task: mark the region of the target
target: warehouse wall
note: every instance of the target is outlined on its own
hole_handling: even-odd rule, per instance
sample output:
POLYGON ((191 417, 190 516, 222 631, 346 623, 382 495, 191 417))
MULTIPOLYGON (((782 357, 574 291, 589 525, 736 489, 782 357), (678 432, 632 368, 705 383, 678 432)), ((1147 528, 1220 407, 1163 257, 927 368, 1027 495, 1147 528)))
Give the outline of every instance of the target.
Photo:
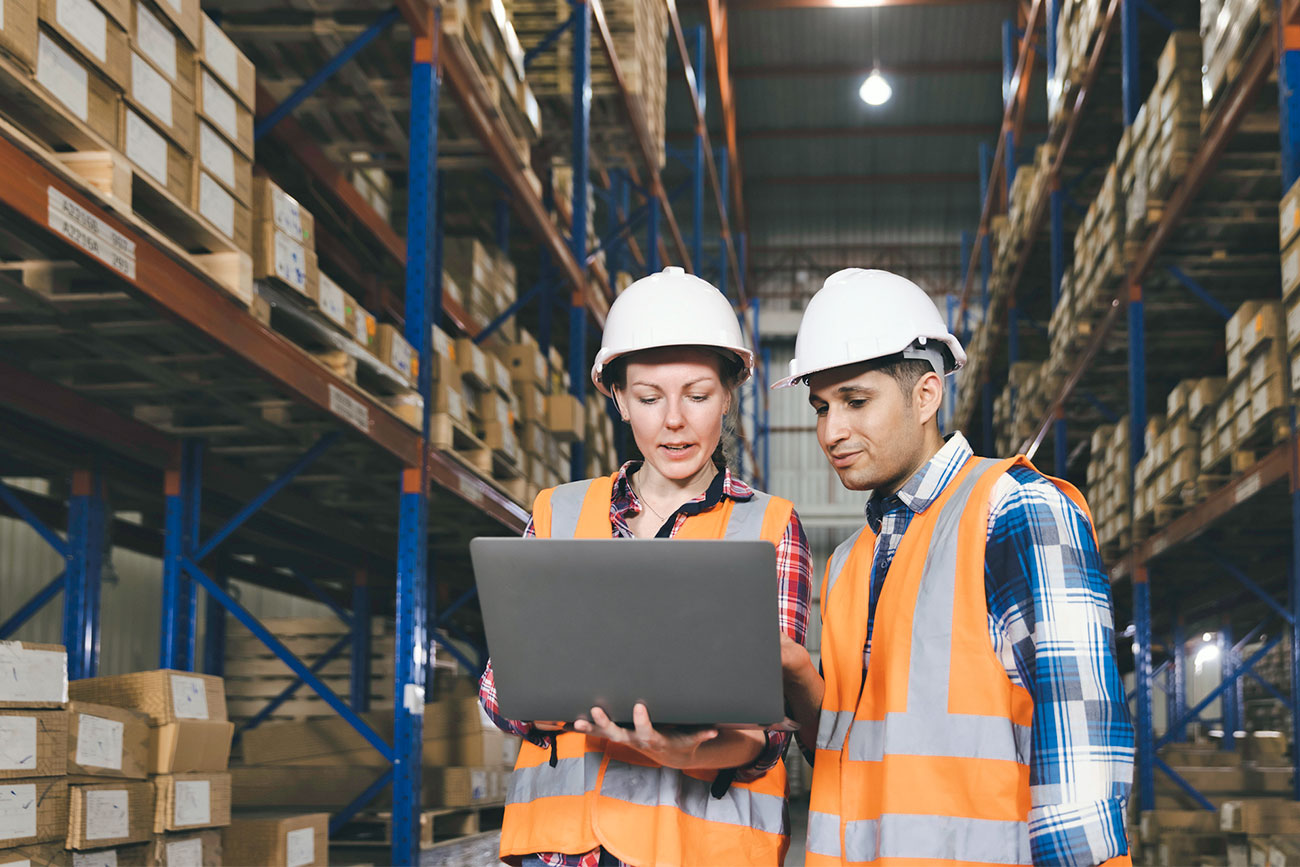
MULTIPOLYGON (((157 668, 161 623, 161 560, 114 548, 104 569, 101 603, 101 651, 100 672, 105 675, 157 668)), ((25 522, 0 517, 0 622, 4 621, 63 568, 63 560, 25 522)), ((239 582, 232 582, 242 603, 259 617, 304 616, 329 616, 328 608, 318 603, 239 582)), ((62 643, 62 596, 58 596, 14 635, 16 639, 47 643, 62 643)), ((30 480, 6 480, 14 486, 40 493, 48 492, 43 482, 30 480)), ((203 611, 201 602, 199 624, 202 631, 203 611)))

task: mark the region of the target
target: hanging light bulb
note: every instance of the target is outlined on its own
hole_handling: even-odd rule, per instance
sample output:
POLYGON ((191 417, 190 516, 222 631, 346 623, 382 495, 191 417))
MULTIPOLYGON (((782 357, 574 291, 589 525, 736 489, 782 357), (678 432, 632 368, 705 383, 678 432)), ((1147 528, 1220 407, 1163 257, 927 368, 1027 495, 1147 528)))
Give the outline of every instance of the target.
POLYGON ((878 68, 874 68, 870 74, 863 82, 859 90, 859 97, 867 104, 873 106, 879 106, 889 101, 892 96, 892 88, 888 81, 881 73, 878 68))

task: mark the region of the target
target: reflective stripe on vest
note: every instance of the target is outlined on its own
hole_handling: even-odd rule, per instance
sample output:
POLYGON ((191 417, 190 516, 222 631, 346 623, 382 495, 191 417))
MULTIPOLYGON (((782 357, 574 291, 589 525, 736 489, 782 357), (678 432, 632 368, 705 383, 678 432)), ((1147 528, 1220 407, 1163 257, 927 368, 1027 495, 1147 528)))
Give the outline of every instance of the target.
MULTIPOLYGON (((1017 864, 1022 862, 997 854, 1029 852, 1028 823, 926 815, 890 814, 877 819, 846 822, 844 840, 852 861, 872 861, 882 858, 945 860, 999 864, 1017 864)), ((838 816, 814 812, 809 815, 809 853, 836 858, 841 856, 838 816)))
POLYGON ((531 767, 518 767, 511 776, 506 799, 506 804, 527 803, 543 797, 580 796, 596 789, 603 753, 590 751, 579 758, 559 759, 554 769, 547 763, 531 767))
POLYGON ((556 486, 551 493, 551 506, 552 510, 550 538, 561 539, 571 539, 575 537, 584 499, 594 480, 588 479, 556 486))
POLYGON ((710 793, 711 781, 700 780, 669 768, 645 766, 610 760, 600 792, 601 796, 643 806, 672 806, 689 816, 703 820, 740 826, 778 835, 788 834, 784 798, 733 787, 723 799, 714 798, 710 793))

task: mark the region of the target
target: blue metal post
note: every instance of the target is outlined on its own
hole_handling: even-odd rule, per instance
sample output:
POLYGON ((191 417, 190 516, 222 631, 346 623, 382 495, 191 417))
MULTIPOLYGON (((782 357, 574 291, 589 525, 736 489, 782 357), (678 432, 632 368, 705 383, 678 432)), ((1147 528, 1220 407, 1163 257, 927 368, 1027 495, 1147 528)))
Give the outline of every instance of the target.
MULTIPOLYGON (((1243 679, 1238 676, 1233 685, 1226 689, 1221 697, 1223 738, 1219 749, 1226 751, 1235 751, 1235 733, 1240 727, 1240 707, 1239 700, 1243 679)), ((1229 619, 1225 616, 1219 631, 1218 640, 1220 651, 1221 679, 1226 682, 1233 678, 1236 673, 1236 661, 1234 655, 1233 631, 1229 619)))
POLYGON ((1279 95, 1283 191, 1289 190, 1300 178, 1300 41, 1292 29, 1284 27, 1282 36, 1283 44, 1282 56, 1279 65, 1279 95))
MULTIPOLYGON (((200 513, 201 509, 203 444, 196 440, 186 440, 183 444, 183 454, 186 465, 182 478, 187 502, 185 520, 185 546, 187 553, 194 551, 201 537, 200 513)), ((194 671, 197 655, 198 597, 199 589, 189 575, 182 572, 178 613, 183 620, 178 637, 180 644, 177 652, 176 667, 189 671, 194 671)), ((200 562, 202 554, 195 554, 195 563, 200 562)))
MULTIPOLYGON (((193 670, 195 647, 197 588, 183 570, 182 561, 193 553, 197 539, 201 489, 201 444, 188 440, 182 444, 181 467, 165 471, 165 506, 161 645, 160 650, 160 668, 193 670)), ((197 561, 211 551, 210 547, 196 555, 197 561)))
MULTIPOLYGON (((1004 19, 1002 27, 1003 76, 1003 85, 1004 108, 1014 99, 1014 77, 1018 56, 1018 48, 1016 42, 1016 28, 1014 22, 1009 19, 1004 19)), ((1016 169, 1014 132, 1010 129, 1005 129, 1004 155, 1006 192, 1009 202, 1016 169)))
MULTIPOLYGON (((704 173, 705 158, 704 147, 704 130, 701 125, 695 132, 692 166, 693 200, 693 228, 691 250, 694 273, 703 276, 704 173)), ((686 35, 691 64, 694 70, 695 88, 692 96, 699 108, 700 117, 704 117, 706 96, 705 79, 706 51, 704 25, 687 28, 686 35)))
MULTIPOLYGON (((418 387, 424 400, 422 453, 419 467, 406 467, 402 473, 399 521, 395 651, 393 801, 391 863, 402 866, 418 863, 422 777, 422 740, 426 677, 428 612, 425 604, 433 574, 427 562, 428 502, 429 487, 427 445, 431 408, 431 329, 440 306, 437 289, 441 266, 438 229, 442 216, 438 194, 441 183, 437 170, 437 126, 439 93, 438 14, 431 14, 430 31, 414 34, 409 147, 405 336, 420 355, 418 387)), ((369 633, 369 619, 354 614, 353 629, 369 633)))
POLYGON ((1141 0, 1121 0, 1122 99, 1124 126, 1129 127, 1134 121, 1141 104, 1138 29, 1141 0))
POLYGON ((83 469, 72 474, 72 494, 69 500, 69 521, 65 575, 64 640, 68 653, 68 675, 71 680, 96 676, 99 651, 99 611, 101 578, 105 538, 105 502, 102 476, 97 473, 83 469))
POLYGON ((1144 306, 1140 287, 1131 287, 1131 294, 1128 311, 1129 325, 1130 428, 1131 450, 1130 485, 1132 490, 1132 472, 1145 453, 1146 399, 1145 336, 1144 306))
MULTIPOLYGON (((204 656, 203 669, 204 673, 220 677, 224 675, 224 664, 226 640, 226 611, 210 596, 205 599, 204 612, 205 625, 204 632, 204 656)), ((218 573, 213 580, 223 589, 228 591, 229 585, 227 576, 218 573)))
POLYGON ((1048 0, 1047 9, 1046 42, 1046 72, 1049 89, 1049 94, 1056 77, 1057 53, 1057 37, 1061 0, 1048 0))
POLYGON ((1152 640, 1150 594, 1147 570, 1145 566, 1136 566, 1133 577, 1133 592, 1134 620, 1136 631, 1133 647, 1137 685, 1137 754, 1140 809, 1145 812, 1155 808, 1154 760, 1155 754, 1151 689, 1152 655, 1151 644, 1152 640))
MULTIPOLYGON (((587 204, 587 186, 589 182, 589 144, 591 97, 590 80, 591 12, 587 0, 577 0, 574 4, 572 92, 573 96, 572 156, 573 186, 572 217, 570 242, 574 256, 579 263, 585 263, 588 221, 587 204)), ((580 404, 585 403, 587 354, 587 315, 583 300, 576 289, 571 302, 569 360, 570 392, 580 404)), ((586 477, 584 442, 580 438, 571 444, 570 476, 574 481, 586 477)))
MULTIPOLYGON (((1184 619, 1181 614, 1176 617, 1173 633, 1171 656, 1172 661, 1171 672, 1173 687, 1169 695, 1168 723, 1172 725, 1186 714, 1187 702, 1186 634, 1184 619)), ((1186 742, 1186 725, 1182 724, 1171 730, 1174 742, 1186 742)))
POLYGON ((371 671, 371 601, 366 572, 359 570, 354 577, 352 600, 352 632, 350 678, 350 703, 354 711, 361 713, 369 710, 371 671))

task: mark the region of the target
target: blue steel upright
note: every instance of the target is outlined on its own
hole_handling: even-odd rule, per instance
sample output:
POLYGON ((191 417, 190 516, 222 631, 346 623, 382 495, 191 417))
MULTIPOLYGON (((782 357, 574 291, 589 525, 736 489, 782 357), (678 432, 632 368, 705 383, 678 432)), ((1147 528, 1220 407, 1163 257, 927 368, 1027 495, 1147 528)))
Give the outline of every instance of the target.
MULTIPOLYGON (((1225 751, 1235 751, 1235 732, 1240 728, 1241 714, 1240 698, 1242 682, 1242 677, 1237 677, 1234 684, 1223 692, 1221 698, 1223 738, 1220 743, 1220 748, 1225 751)), ((1226 682, 1234 677, 1236 661, 1234 653, 1233 632, 1230 621, 1226 614, 1219 630, 1220 663, 1221 679, 1226 682)))
MULTIPOLYGON (((704 129, 701 121, 695 132, 692 163, 693 207, 693 227, 691 253, 695 273, 703 277, 704 173, 705 156, 704 149, 704 129)), ((695 102, 701 119, 705 117, 706 88, 705 84, 706 48, 704 25, 700 25, 685 29, 690 60, 694 73, 694 90, 691 95, 695 102)))
POLYGON ((65 575, 64 642, 68 652, 68 675, 70 679, 94 677, 97 673, 100 637, 100 587, 105 544, 106 508, 102 475, 88 470, 73 472, 71 496, 69 500, 69 518, 65 575))
POLYGON ((197 589, 182 567, 183 561, 192 554, 196 542, 201 490, 201 444, 188 439, 183 443, 180 466, 168 469, 164 475, 165 511, 162 604, 162 627, 160 641, 160 668, 192 670, 195 654, 197 589))
POLYGON ((1141 10, 1142 0, 1120 0, 1121 28, 1122 102, 1124 127, 1131 126, 1135 120, 1142 102, 1140 86, 1139 49, 1139 14, 1141 10))
POLYGON ((1279 67, 1279 98, 1283 192, 1288 191, 1300 178, 1300 34, 1292 27, 1282 27, 1282 49, 1279 67))
POLYGON ((350 689, 350 704, 355 712, 362 713, 369 710, 371 667, 371 601, 368 578, 365 570, 358 570, 354 577, 352 595, 350 689))
MULTIPOLYGON (((591 10, 586 0, 574 0, 572 92, 573 96, 572 161, 573 180, 570 245, 574 258, 584 269, 587 259, 587 189, 589 181, 589 144, 591 97, 590 70, 591 10)), ((570 331, 569 362, 570 392, 582 406, 585 401, 587 374, 587 315, 581 287, 574 287, 570 310, 570 331)), ((584 442, 579 437, 571 446, 570 478, 575 481, 586 477, 584 442)))
MULTIPOLYGON (((427 603, 432 572, 428 563, 428 518, 429 504, 428 437, 431 408, 431 329, 441 302, 437 295, 439 268, 436 227, 441 219, 436 188, 439 183, 436 164, 439 87, 438 14, 430 10, 429 26, 425 33, 415 33, 413 42, 408 184, 407 253, 405 284, 405 336, 419 356, 418 386, 424 401, 420 465, 403 469, 401 477, 398 544, 395 655, 391 863, 398 866, 418 863, 420 798, 422 787, 422 741, 427 667, 432 648, 428 638, 429 613, 427 603)), ((354 614, 353 630, 368 630, 368 624, 354 614)))
POLYGON ((1151 686, 1152 668, 1152 641, 1150 591, 1146 566, 1138 565, 1132 575, 1135 634, 1133 646, 1137 687, 1137 729, 1138 775, 1136 781, 1139 787, 1140 809, 1145 812, 1155 808, 1154 772, 1154 739, 1151 686))

